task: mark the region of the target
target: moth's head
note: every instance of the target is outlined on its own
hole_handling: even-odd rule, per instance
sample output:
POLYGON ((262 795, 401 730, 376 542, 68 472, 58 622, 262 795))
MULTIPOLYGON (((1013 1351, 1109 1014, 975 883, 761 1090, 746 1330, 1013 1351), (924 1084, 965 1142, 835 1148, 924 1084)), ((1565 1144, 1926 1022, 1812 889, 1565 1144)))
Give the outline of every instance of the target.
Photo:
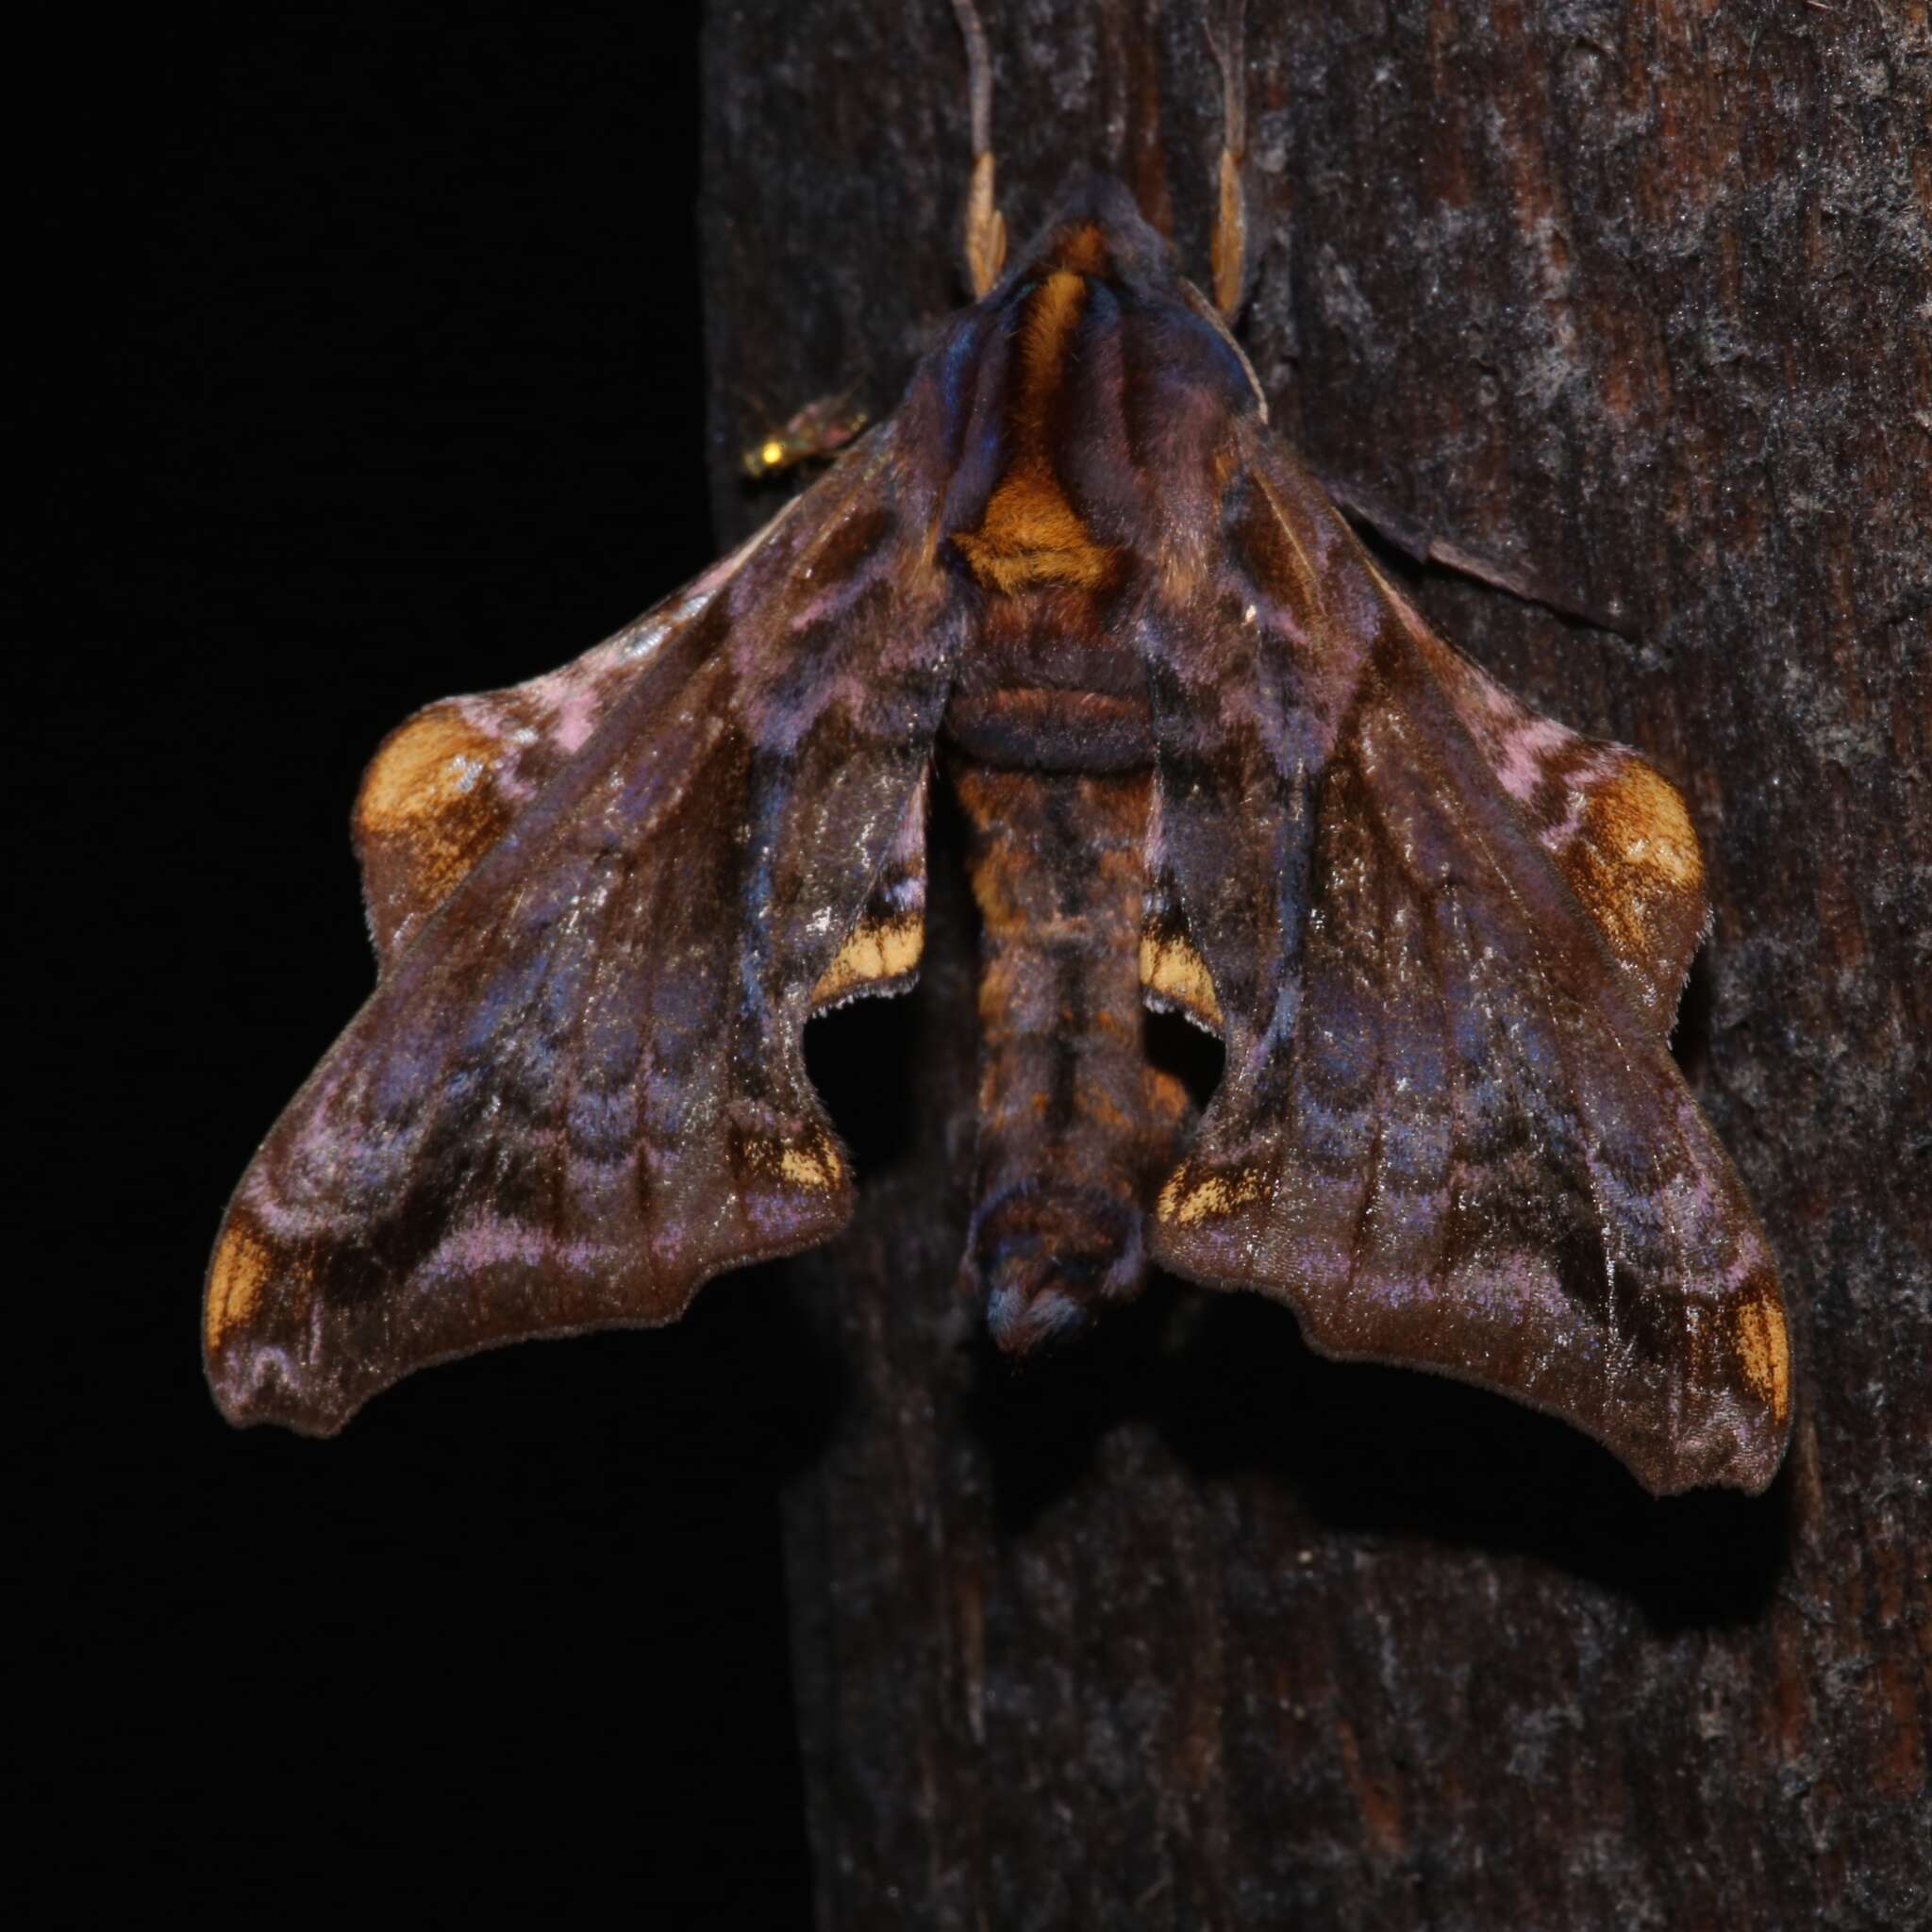
POLYGON ((1034 241, 1010 262, 1002 282, 1003 288, 1065 272, 1150 294, 1175 294, 1181 279, 1170 243, 1143 219, 1130 192, 1114 177, 1097 172, 1080 180, 1059 203, 1034 241))
POLYGON ((1076 183, 1029 245, 1020 252, 974 312, 998 314, 1004 327, 1026 339, 1022 358, 1037 364, 1064 348, 1063 366, 1074 375, 1092 364, 1101 338, 1122 323, 1140 337, 1139 367, 1160 366, 1220 390, 1223 404, 1241 412, 1251 407, 1266 421, 1266 401, 1255 374, 1221 314, 1183 275, 1172 245, 1141 214, 1130 192, 1111 175, 1094 172, 1076 183))
POLYGON ((903 412, 952 462, 940 512, 941 533, 982 588, 998 594, 1098 595, 1118 589, 1153 531, 1172 520, 1176 492, 1203 487, 1234 418, 1266 416, 1260 387, 1216 309, 1180 275, 1168 242, 1147 224, 1119 182, 1097 175, 1080 183, 995 286, 957 320, 947 339, 914 377, 903 412))

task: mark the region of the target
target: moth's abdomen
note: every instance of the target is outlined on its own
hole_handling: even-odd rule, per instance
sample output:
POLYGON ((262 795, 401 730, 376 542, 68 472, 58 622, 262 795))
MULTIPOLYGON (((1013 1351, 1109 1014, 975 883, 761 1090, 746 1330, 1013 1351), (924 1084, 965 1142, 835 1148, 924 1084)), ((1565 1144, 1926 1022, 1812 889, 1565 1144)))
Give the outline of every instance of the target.
POLYGON ((993 769, 960 758, 950 774, 970 828, 969 867, 981 919, 979 1151, 966 1271, 986 1300, 990 1326, 1002 1347, 1018 1354, 1074 1324, 1091 1306, 1134 1293, 1145 1271, 1141 1226, 1153 1187, 1173 1159, 1187 1100, 1179 1084, 1149 1064, 1143 1045, 1140 958, 1150 774, 993 769))

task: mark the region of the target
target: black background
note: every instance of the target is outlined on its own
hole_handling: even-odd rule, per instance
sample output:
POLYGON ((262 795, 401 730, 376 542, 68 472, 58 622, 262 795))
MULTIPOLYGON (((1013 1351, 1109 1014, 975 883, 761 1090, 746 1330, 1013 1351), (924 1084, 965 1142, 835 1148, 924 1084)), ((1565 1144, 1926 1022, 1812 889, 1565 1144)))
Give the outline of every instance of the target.
POLYGON ((721 1281, 676 1329, 500 1353, 406 1384, 329 1444, 225 1427, 205 1395, 197 1350, 198 1284, 224 1200, 261 1134, 373 982, 345 825, 358 772, 384 731, 422 702, 521 679, 574 656, 708 561, 696 244, 698 73, 695 9, 341 5, 178 12, 61 50, 73 91, 48 117, 28 212, 58 341, 15 374, 39 446, 14 669, 16 840, 54 881, 14 930, 43 1000, 15 1034, 39 1129, 15 1204, 50 1231, 21 1286, 50 1331, 26 1356, 26 1491, 46 1521, 13 1539, 26 1586, 52 1613, 29 1671, 56 1718, 17 1748, 40 1856, 78 1914, 102 1886, 226 1913, 564 1909, 616 1898, 646 1923, 804 1924, 809 1893, 786 1648, 775 1491, 810 1452, 819 1421, 787 1372, 786 1316, 766 1270, 721 1281))

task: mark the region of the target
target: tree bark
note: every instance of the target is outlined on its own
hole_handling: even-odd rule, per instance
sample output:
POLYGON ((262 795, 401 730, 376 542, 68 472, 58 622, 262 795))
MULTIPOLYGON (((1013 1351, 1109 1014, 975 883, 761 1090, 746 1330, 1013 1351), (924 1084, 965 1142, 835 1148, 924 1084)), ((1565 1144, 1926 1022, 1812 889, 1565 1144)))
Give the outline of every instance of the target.
MULTIPOLYGON (((1923 3, 1274 7, 1254 0, 1246 32, 1254 291, 1242 331, 1280 429, 1313 461, 1431 529, 1622 613, 1624 639, 1432 569, 1406 578, 1438 626, 1551 716, 1641 746, 1686 790, 1708 852, 1716 923, 1678 1025, 1678 1056, 1765 1215, 1793 1312, 1800 1416, 1787 1469, 1768 1496, 1651 1500, 1597 1447, 1560 1425, 1446 1381, 1319 1360, 1280 1307, 1162 1285, 1069 1356, 1015 1377, 990 1355, 956 1289, 974 1137, 970 920, 941 852, 927 973, 917 995, 813 1028, 813 1067, 856 1145, 868 1195, 851 1238, 793 1273, 845 1378, 838 1437, 788 1497, 788 1573, 822 1925, 1900 1925, 1932 1910, 1926 1823, 1932 1110, 1927 1057, 1932 570, 1932 60, 1923 3)), ((849 386, 885 411, 929 326, 961 300, 957 242, 968 161, 963 51, 945 0, 714 5, 707 26, 704 241, 719 534, 748 530, 774 503, 738 482, 738 447, 808 398, 849 386)), ((1199 7, 1187 0, 985 0, 1002 205, 1021 240, 1079 167, 1117 172, 1205 280, 1221 99, 1199 7)))

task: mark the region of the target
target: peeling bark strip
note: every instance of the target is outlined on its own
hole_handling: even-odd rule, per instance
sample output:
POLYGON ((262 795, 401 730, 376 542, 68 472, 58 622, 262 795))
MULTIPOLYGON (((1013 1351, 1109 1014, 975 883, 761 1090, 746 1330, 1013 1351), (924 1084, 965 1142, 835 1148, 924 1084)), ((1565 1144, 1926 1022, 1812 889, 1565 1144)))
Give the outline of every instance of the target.
MULTIPOLYGON (((1454 1386, 1318 1361, 1259 1304, 1152 1300, 1075 1357, 1015 1382, 957 1336, 952 1285, 970 1202, 974 1033, 967 887, 936 870, 916 1012, 922 1106, 882 1150, 847 1241, 797 1269, 852 1374, 843 1437, 791 1498, 789 1561, 824 1924, 1036 1925, 1899 1924, 1925 1909, 1927 1301, 1929 979, 1916 952, 1927 863, 1924 538, 1932 519, 1924 127, 1931 111, 1923 16, 1899 8, 1554 15, 1404 7, 1368 18, 1323 8, 1249 18, 1250 347, 1275 419, 1312 459, 1464 545, 1632 616, 1632 648, 1446 578, 1406 578, 1426 613, 1538 708, 1650 748, 1709 836, 1715 930, 1676 1047, 1762 1208, 1801 1317, 1798 1444, 1771 1497, 1650 1505, 1589 1444, 1454 1386)), ((737 398, 810 398, 856 379, 874 409, 896 395, 917 341, 904 321, 949 312, 965 98, 948 9, 827 3, 717 8, 708 24, 706 235, 721 536, 764 513, 739 497, 737 398)), ((988 2, 998 90, 1001 200, 1024 232, 1077 161, 1108 164, 1206 261, 1220 85, 1191 6, 988 2)))

